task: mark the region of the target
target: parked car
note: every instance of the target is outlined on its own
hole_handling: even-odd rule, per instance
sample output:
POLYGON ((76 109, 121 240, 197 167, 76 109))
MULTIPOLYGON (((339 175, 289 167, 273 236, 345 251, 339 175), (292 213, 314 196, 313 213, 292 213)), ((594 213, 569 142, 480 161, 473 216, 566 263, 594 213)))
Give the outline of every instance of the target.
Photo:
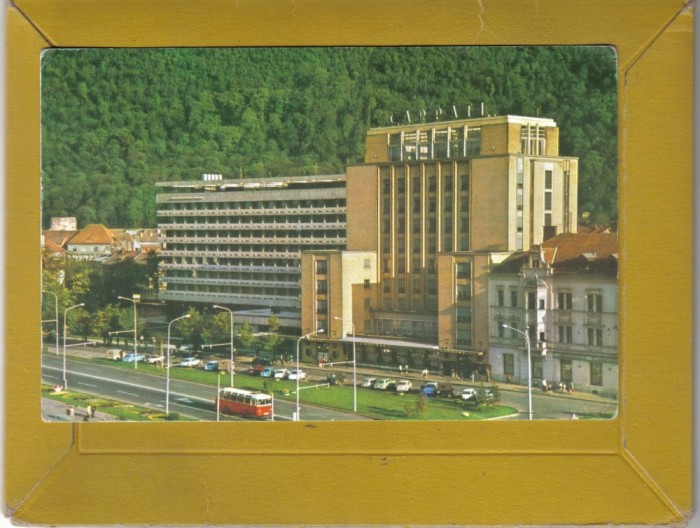
POLYGON ((283 368, 273 369, 273 377, 276 379, 283 379, 287 377, 288 373, 287 369, 283 368))
POLYGON ((201 365, 202 361, 200 359, 193 357, 186 357, 185 359, 184 357, 180 363, 180 366, 187 367, 192 367, 201 365))
POLYGON ((395 385, 395 381, 391 379, 387 378, 381 378, 383 379, 378 379, 374 381, 373 387, 374 389, 385 390, 389 389, 395 385))
POLYGON ((126 363, 132 362, 143 361, 145 356, 143 354, 135 353, 137 354, 131 353, 126 355, 125 355, 122 360, 124 362, 128 362, 126 363))
POLYGON ((466 388, 462 390, 461 399, 468 401, 475 399, 477 395, 477 393, 476 389, 472 388, 466 388))
POLYGON ((296 379, 302 380, 306 378, 307 376, 306 372, 302 370, 295 370, 297 369, 288 371, 287 379, 292 380, 298 380, 296 379))
POLYGON ((209 360, 204 366, 204 370, 209 371, 219 371, 219 360, 209 360))
MULTIPOLYGON (((468 387, 463 390, 461 394, 461 398, 466 401, 471 401, 475 400, 478 394, 478 389, 468 387)), ((487 400, 492 400, 494 397, 493 391, 489 389, 483 389, 484 395, 487 400)))
POLYGON ((402 379, 397 381, 395 389, 398 392, 403 392, 401 393, 409 392, 412 388, 412 382, 406 379, 402 379))
POLYGON ((159 356, 153 355, 148 355, 144 358, 144 362, 150 364, 156 364, 164 361, 164 359, 165 359, 163 355, 157 355, 159 356))
POLYGON ((454 397, 453 391, 452 384, 448 382, 428 382, 422 386, 422 392, 425 396, 432 397, 438 396, 443 397, 454 397))
POLYGON ((362 387, 369 388, 373 388, 374 382, 375 382, 377 378, 371 377, 370 378, 366 378, 362 383, 362 387))
POLYGON ((266 378, 272 377, 275 369, 274 369, 271 367, 267 367, 260 371, 260 376, 263 377, 268 377, 266 378))

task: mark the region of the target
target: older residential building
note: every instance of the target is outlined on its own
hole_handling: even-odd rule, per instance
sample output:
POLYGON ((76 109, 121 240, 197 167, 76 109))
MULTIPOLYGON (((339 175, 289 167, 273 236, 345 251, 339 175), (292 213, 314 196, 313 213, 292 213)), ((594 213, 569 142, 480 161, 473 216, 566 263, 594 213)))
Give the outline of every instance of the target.
POLYGON ((505 380, 506 374, 516 383, 527 383, 527 340, 521 332, 526 333, 530 341, 533 378, 535 382, 572 383, 577 390, 593 391, 610 396, 617 395, 618 379, 618 270, 617 235, 612 233, 588 233, 584 234, 562 234, 548 240, 526 252, 519 252, 492 266, 489 283, 490 326, 491 330, 489 356, 494 379, 505 380))
POLYGON ((159 299, 172 302, 221 304, 231 306, 236 312, 236 322, 248 321, 256 325, 274 313, 280 320, 284 330, 298 332, 300 327, 300 271, 301 251, 309 249, 344 249, 346 242, 346 202, 345 175, 305 176, 268 179, 224 179, 219 175, 203 175, 201 180, 157 183, 158 225, 164 246, 159 253, 160 262, 159 299))
MULTIPOLYGON (((488 270, 493 256, 526 250, 556 235, 576 231, 578 159, 559 156, 559 129, 552 119, 514 116, 466 119, 372 129, 367 133, 364 163, 347 167, 347 251, 376 254, 376 273, 370 282, 372 295, 364 299, 361 312, 347 312, 347 306, 358 306, 354 301, 341 309, 331 302, 325 315, 315 309, 302 312, 302 333, 328 328, 328 346, 338 346, 332 341, 346 320, 354 320, 361 357, 388 364, 398 363, 462 376, 476 369, 487 370, 489 338, 488 270)), ((342 277, 341 282, 353 281, 350 277, 342 277)))

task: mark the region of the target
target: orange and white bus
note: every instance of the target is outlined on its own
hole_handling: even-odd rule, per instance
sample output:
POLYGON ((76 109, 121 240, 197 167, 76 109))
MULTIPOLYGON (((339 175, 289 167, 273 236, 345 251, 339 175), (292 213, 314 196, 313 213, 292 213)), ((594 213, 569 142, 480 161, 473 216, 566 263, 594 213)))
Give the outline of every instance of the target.
POLYGON ((219 399, 218 404, 220 412, 226 414, 242 416, 252 418, 259 418, 272 417, 272 396, 259 391, 252 391, 228 387, 220 390, 218 396, 219 399))

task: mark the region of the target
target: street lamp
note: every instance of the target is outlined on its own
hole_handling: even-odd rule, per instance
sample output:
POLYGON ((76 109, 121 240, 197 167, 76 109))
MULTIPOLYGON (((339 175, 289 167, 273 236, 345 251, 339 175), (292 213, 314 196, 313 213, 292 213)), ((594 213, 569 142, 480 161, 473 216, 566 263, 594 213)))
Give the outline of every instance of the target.
POLYGON ((68 326, 67 325, 67 320, 66 315, 69 310, 80 307, 84 306, 85 303, 81 303, 65 309, 64 312, 63 342, 63 384, 64 390, 68 388, 67 378, 66 373, 66 339, 68 326))
POLYGON ((58 335, 59 331, 58 320, 58 303, 57 294, 48 291, 42 290, 43 293, 46 293, 54 296, 55 300, 55 320, 54 318, 55 326, 55 354, 58 355, 59 353, 58 335))
POLYGON ((533 420, 532 401, 532 381, 531 358, 531 351, 530 338, 528 333, 517 329, 504 323, 500 323, 503 328, 507 328, 520 334, 524 336, 526 341, 527 352, 528 368, 528 410, 529 420, 533 420))
POLYGON ((300 374, 300 341, 317 334, 323 333, 325 331, 323 329, 306 334, 297 340, 296 351, 296 363, 297 367, 296 384, 296 411, 294 421, 299 421, 300 411, 300 400, 299 396, 300 392, 299 388, 300 374))
MULTIPOLYGON (((351 319, 351 323, 353 338, 353 385, 354 389, 353 400, 353 410, 356 414, 357 410, 357 392, 356 365, 356 339, 355 326, 353 321, 351 319)), ((343 321, 343 318, 335 316, 334 319, 343 321)))
POLYGON ((133 319, 134 329, 134 364, 136 370, 137 368, 138 361, 137 346, 137 318, 136 299, 135 295, 133 300, 122 296, 118 296, 118 299, 125 300, 133 303, 133 313, 134 321, 133 319))
POLYGON ((167 353, 166 362, 166 410, 165 408, 166 415, 169 415, 169 396, 170 374, 169 374, 171 365, 170 364, 170 345, 171 325, 175 322, 182 319, 190 318, 190 314, 186 314, 173 320, 169 322, 168 327, 167 338, 166 355, 167 353))
POLYGON ((219 305, 215 305, 212 307, 219 309, 224 310, 229 312, 230 316, 230 384, 232 388, 234 385, 234 324, 233 311, 230 309, 219 305))

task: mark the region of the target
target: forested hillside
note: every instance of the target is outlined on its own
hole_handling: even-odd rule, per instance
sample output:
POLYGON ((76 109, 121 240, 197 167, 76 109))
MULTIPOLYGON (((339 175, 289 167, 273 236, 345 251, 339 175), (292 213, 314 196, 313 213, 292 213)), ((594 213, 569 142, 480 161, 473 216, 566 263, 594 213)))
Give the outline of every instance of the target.
POLYGON ((560 154, 580 157, 580 211, 591 211, 598 222, 614 221, 617 216, 617 135, 615 55, 609 48, 578 47, 408 48, 382 48, 173 49, 137 50, 50 50, 42 57, 42 169, 44 226, 48 226, 51 216, 78 216, 79 227, 96 221, 112 227, 155 226, 155 181, 197 179, 203 173, 220 173, 227 177, 262 177, 343 172, 345 164, 362 160, 364 134, 369 127, 386 125, 410 115, 412 122, 420 121, 420 111, 425 109, 425 120, 434 120, 439 108, 447 118, 455 108, 462 118, 469 103, 475 116, 482 101, 491 115, 513 114, 552 117, 560 127, 560 154))

